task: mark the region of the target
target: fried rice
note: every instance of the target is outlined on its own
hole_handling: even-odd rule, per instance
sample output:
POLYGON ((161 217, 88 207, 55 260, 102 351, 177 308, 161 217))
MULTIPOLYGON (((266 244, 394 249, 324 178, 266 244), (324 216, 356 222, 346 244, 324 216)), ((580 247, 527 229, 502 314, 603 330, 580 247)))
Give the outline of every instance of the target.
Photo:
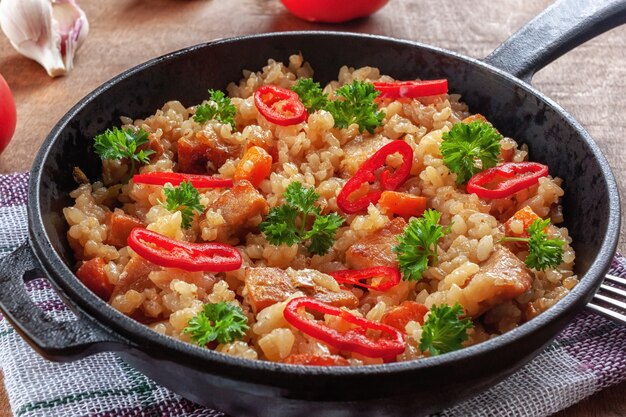
MULTIPOLYGON (((289 300, 303 294, 297 291, 262 308, 251 303, 252 280, 259 276, 284 277, 316 291, 339 291, 338 283, 326 273, 366 265, 368 245, 380 244, 396 221, 377 204, 371 204, 364 213, 345 215, 337 205, 338 192, 372 154, 390 141, 404 140, 414 151, 410 177, 397 191, 427 197, 429 207, 441 213, 441 224, 450 225, 450 231, 437 246, 438 261, 428 267, 420 281, 404 281, 386 292, 368 291, 355 286, 348 289, 358 301, 355 306, 342 308, 373 321, 380 321, 385 314, 408 299, 427 306, 460 303, 474 322, 465 346, 478 343, 508 331, 544 312, 567 294, 579 282, 573 270, 575 256, 567 229, 551 225, 549 233, 565 241, 562 265, 545 271, 527 270, 532 280, 521 293, 508 297, 489 282, 488 267, 500 254, 505 222, 517 211, 528 206, 539 216, 557 224, 563 221, 560 200, 564 192, 559 178, 544 177, 535 185, 504 199, 484 200, 464 190, 444 163, 439 149, 443 134, 472 114, 456 93, 406 100, 388 100, 380 103, 386 118, 374 134, 360 132, 356 124, 344 129, 335 128, 332 114, 323 110, 312 112, 304 123, 282 127, 267 121, 255 108, 253 93, 266 83, 289 88, 300 78, 313 78, 313 70, 300 54, 291 56, 287 64, 271 60, 258 72, 245 71, 241 81, 228 85, 227 91, 236 109, 236 128, 213 120, 202 124, 193 120, 194 109, 174 100, 166 103, 155 114, 144 119, 122 118, 122 127, 148 131, 151 149, 157 149, 149 163, 140 167, 140 173, 181 170, 177 150, 181 141, 203 140, 214 145, 214 157, 204 162, 206 173, 232 179, 245 149, 252 144, 277 149, 270 175, 257 186, 237 184, 248 195, 244 201, 227 201, 229 190, 217 189, 200 190, 201 202, 206 210, 194 218, 190 228, 183 230, 181 212, 168 210, 160 203, 165 200, 162 186, 125 182, 131 168, 126 160, 104 160, 101 180, 82 184, 70 194, 76 204, 63 210, 69 227, 67 236, 80 267, 87 259, 103 258, 106 277, 115 288, 108 302, 117 310, 145 323, 158 332, 189 343, 190 335, 182 331, 207 303, 226 302, 240 307, 248 318, 249 329, 241 340, 208 346, 216 351, 245 358, 282 361, 294 354, 341 355, 352 365, 379 363, 383 360, 338 350, 288 324, 282 313, 289 300), (111 243, 110 215, 123 212, 138 219, 147 229, 177 240, 192 242, 220 242, 235 245, 243 257, 242 268, 225 273, 193 272, 150 265, 124 243, 111 243), (295 180, 319 193, 318 204, 323 213, 338 212, 347 220, 339 229, 333 246, 326 255, 310 255, 303 244, 273 246, 258 229, 269 208, 284 204, 283 191, 295 180)), ((351 68, 344 66, 324 90, 332 96, 336 88, 354 81, 394 81, 374 67, 351 68)), ((415 360, 428 354, 418 348, 423 326, 415 320, 405 325, 406 349, 396 360, 415 360)), ((500 141, 502 160, 517 162, 529 160, 528 149, 507 136, 500 141)), ((521 264, 527 253, 526 247, 507 246, 521 264)), ((326 317, 326 326, 338 329, 346 326, 339 318, 326 317)), ((521 232, 521 222, 511 222, 511 229, 521 232)), ((402 161, 389 157, 387 163, 395 167, 402 161)))

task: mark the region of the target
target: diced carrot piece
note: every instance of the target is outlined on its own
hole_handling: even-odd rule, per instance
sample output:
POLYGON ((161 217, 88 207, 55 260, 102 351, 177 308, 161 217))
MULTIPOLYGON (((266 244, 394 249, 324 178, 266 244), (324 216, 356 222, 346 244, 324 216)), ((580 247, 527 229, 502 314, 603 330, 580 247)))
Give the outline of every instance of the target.
POLYGON ((505 222, 505 232, 506 236, 523 237, 529 237, 527 230, 534 221, 538 219, 542 219, 528 206, 525 207, 517 211, 510 219, 505 222), (522 221, 522 232, 516 232, 511 229, 511 224, 516 221, 522 221))
POLYGON ((248 180, 253 186, 258 187, 262 180, 268 177, 271 171, 272 161, 272 157, 264 148, 257 146, 253 146, 247 150, 237 166, 235 170, 234 177, 235 180, 248 180))
POLYGON ((381 323, 391 326, 405 333, 405 327, 411 320, 423 324, 424 322, 424 317, 429 310, 425 305, 410 301, 404 301, 403 303, 391 310, 382 317, 381 323))
POLYGON ((83 263, 76 272, 76 274, 80 281, 99 297, 106 301, 108 300, 113 292, 114 286, 108 279, 104 268, 106 264, 105 260, 101 257, 97 257, 83 263))
POLYGON ((127 246, 127 239, 133 229, 139 227, 144 227, 144 224, 136 217, 122 213, 115 212, 107 215, 106 221, 108 228, 107 238, 104 243, 110 245, 120 248, 127 246))
POLYGON ((386 214, 395 214, 403 217, 407 219, 411 217, 418 217, 427 209, 427 200, 425 197, 392 191, 383 191, 378 203, 386 214))
POLYGON ((487 119, 481 114, 475 114, 467 117, 462 120, 462 123, 468 124, 474 121, 480 120, 481 121, 489 123, 487 119))
POLYGON ((340 356, 336 355, 326 355, 304 354, 294 354, 285 358, 284 363, 293 364, 305 365, 312 366, 349 366, 348 360, 340 356))

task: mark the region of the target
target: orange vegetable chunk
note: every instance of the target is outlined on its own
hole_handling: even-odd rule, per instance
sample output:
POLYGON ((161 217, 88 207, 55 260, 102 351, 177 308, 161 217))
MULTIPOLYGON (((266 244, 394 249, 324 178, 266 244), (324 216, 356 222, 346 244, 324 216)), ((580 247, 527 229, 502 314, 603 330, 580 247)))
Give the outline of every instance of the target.
POLYGON ((268 177, 271 171, 272 161, 272 157, 264 148, 257 146, 252 146, 247 150, 237 166, 234 175, 234 180, 248 180, 253 186, 258 187, 262 180, 268 177))
POLYGON ((411 217, 420 217, 427 207, 427 198, 420 196, 393 191, 384 191, 379 200, 379 204, 386 214, 395 214, 403 217, 407 219, 411 217))
POLYGON ((108 228, 107 238, 104 243, 110 245, 120 248, 127 246, 127 239, 133 229, 137 227, 144 227, 144 225, 138 218, 124 213, 116 212, 107 215, 106 221, 108 228))
POLYGON ((109 300, 115 286, 109 281, 104 268, 106 264, 105 260, 101 257, 97 257, 83 263, 76 272, 76 274, 80 281, 99 297, 104 300, 109 300))
POLYGON ((413 321, 423 324, 424 322, 424 317, 429 310, 425 305, 411 301, 404 301, 403 303, 386 313, 382 318, 381 323, 391 326, 405 333, 405 327, 408 322, 413 321))
POLYGON ((534 221, 538 219, 542 219, 528 206, 525 207, 517 211, 510 219, 505 222, 505 232, 506 236, 519 237, 529 237, 527 230, 534 221), (512 223, 516 221, 521 221, 523 225, 522 232, 520 233, 512 230, 511 227, 512 223))

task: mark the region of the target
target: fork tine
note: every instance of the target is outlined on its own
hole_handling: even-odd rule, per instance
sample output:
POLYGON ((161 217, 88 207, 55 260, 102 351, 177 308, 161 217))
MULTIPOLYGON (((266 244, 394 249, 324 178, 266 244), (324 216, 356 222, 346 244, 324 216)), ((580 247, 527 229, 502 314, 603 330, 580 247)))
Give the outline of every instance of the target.
POLYGON ((594 299, 595 300, 599 300, 611 305, 620 309, 622 309, 622 311, 626 311, 626 302, 624 302, 605 296, 601 294, 595 294, 594 299))
POLYGON ((626 287, 626 279, 609 274, 606 274, 605 279, 606 281, 618 284, 625 285, 626 287))
POLYGON ((604 284, 603 284, 599 287, 603 290, 605 290, 614 294, 616 294, 623 297, 626 297, 626 291, 615 287, 604 284))
POLYGON ((598 305, 592 303, 588 303, 586 307, 612 320, 626 324, 626 315, 622 314, 598 305))

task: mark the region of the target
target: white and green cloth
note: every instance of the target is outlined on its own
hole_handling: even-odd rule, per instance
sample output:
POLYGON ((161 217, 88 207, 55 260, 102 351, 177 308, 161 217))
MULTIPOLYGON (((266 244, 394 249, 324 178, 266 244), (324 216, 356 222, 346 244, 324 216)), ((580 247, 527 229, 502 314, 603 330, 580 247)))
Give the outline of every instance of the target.
MULTIPOLYGON (((82 416, 123 417, 132 416, 153 417, 186 416, 193 417, 224 416, 223 413, 197 405, 167 390, 133 369, 112 353, 103 353, 72 363, 55 363, 44 360, 25 343, 5 319, 0 316, 0 363, 13 414, 20 417, 75 417, 82 416)), ((566 328, 548 348, 522 369, 491 389, 459 405, 436 414, 441 417, 490 416, 547 416, 565 408, 602 389, 626 380, 626 327, 614 323, 594 314, 583 312, 566 328)), ((28 174, 0 175, 0 257, 9 254, 27 238, 26 198, 28 174)), ((43 278, 30 281, 26 286, 33 300, 54 319, 71 320, 73 315, 56 295, 47 281, 43 278)), ((626 259, 617 254, 612 265, 612 274, 626 277, 626 259)))

